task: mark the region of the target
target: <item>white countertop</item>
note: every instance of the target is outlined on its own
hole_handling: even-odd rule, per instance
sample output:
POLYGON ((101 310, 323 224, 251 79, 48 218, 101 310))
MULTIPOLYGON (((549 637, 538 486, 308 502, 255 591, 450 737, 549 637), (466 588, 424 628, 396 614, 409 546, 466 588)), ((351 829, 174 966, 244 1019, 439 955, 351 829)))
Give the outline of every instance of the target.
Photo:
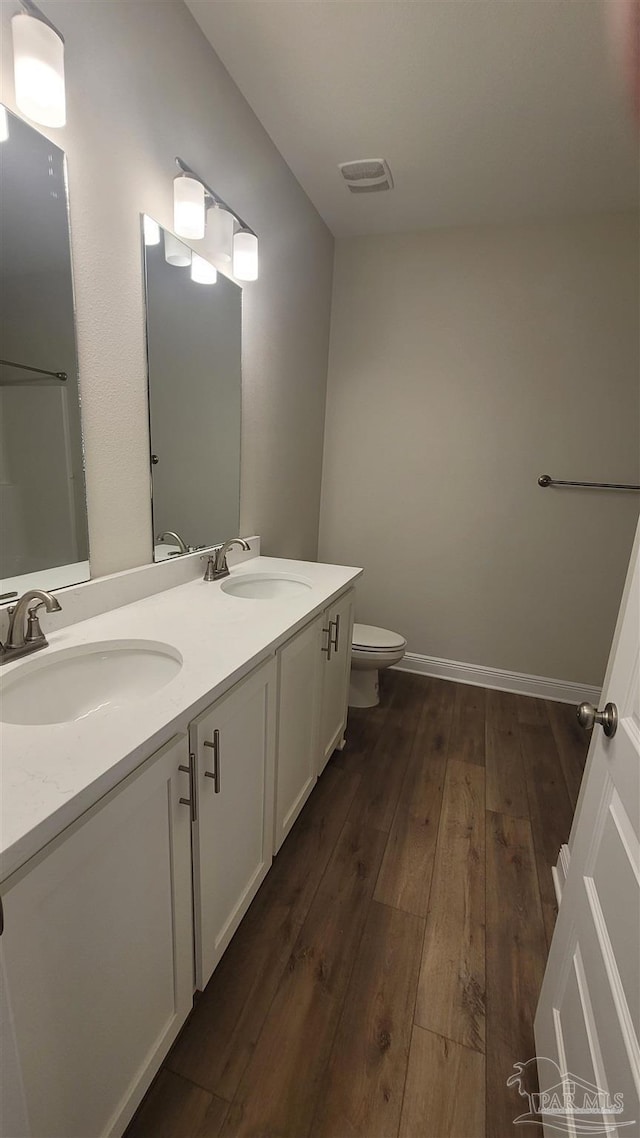
POLYGON ((254 600, 225 595, 218 582, 191 581, 48 634, 49 649, 2 667, 2 678, 7 678, 24 663, 62 649, 99 641, 143 639, 167 643, 181 654, 184 663, 176 677, 153 694, 124 707, 100 709, 75 722, 37 726, 0 724, 0 756, 2 779, 0 814, 0 882, 8 877, 175 734, 185 732, 189 722, 358 579, 363 570, 358 568, 258 557, 232 568, 232 576, 271 571, 303 576, 313 587, 293 596, 267 600, 254 600))

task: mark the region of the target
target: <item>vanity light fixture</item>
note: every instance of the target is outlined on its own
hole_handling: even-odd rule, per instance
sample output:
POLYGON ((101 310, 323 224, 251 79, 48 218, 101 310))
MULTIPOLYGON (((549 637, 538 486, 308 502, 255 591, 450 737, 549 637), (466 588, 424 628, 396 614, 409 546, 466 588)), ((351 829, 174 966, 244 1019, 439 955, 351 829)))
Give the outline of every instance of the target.
POLYGON ((160 244, 161 237, 159 224, 152 218, 145 214, 143 217, 143 222, 144 242, 146 246, 154 246, 160 244))
POLYGON ((0 143, 9 140, 9 124, 7 111, 5 107, 0 104, 0 143))
POLYGON ((190 249, 170 232, 165 231, 164 237, 165 255, 165 259, 168 264, 178 267, 190 267, 192 255, 190 249))
MULTIPOLYGON (((202 192, 205 215, 208 211, 207 225, 212 225, 211 244, 207 246, 207 253, 221 265, 231 263, 233 276, 242 281, 255 281, 258 276, 258 237, 249 225, 180 158, 176 156, 176 164, 180 172, 174 181, 174 187, 178 187, 181 181, 198 184, 202 192)), ((177 212, 175 218, 175 227, 180 236, 189 236, 185 231, 178 228, 177 212)), ((198 236, 204 238, 206 225, 198 236)))
POLYGON ((204 237, 206 224, 205 191, 204 185, 197 179, 187 174, 179 174, 174 180, 174 229, 179 236, 192 240, 199 240, 204 237))
POLYGON ((207 221, 207 248, 214 260, 226 265, 231 265, 233 253, 233 242, 235 226, 235 216, 229 211, 216 203, 208 210, 207 221))
POLYGON ((258 279, 258 239, 254 233, 240 228, 235 234, 233 242, 233 275, 238 279, 244 281, 252 281, 258 279))
POLYGON ((214 266, 208 261, 196 253, 193 253, 191 263, 191 280, 196 283, 205 284, 215 284, 217 280, 217 272, 214 266))
POLYGON ((63 127, 66 122, 66 104, 64 62, 64 39, 57 29, 31 0, 21 0, 22 12, 13 16, 11 21, 12 29, 16 105, 27 117, 38 124, 50 127, 63 127))

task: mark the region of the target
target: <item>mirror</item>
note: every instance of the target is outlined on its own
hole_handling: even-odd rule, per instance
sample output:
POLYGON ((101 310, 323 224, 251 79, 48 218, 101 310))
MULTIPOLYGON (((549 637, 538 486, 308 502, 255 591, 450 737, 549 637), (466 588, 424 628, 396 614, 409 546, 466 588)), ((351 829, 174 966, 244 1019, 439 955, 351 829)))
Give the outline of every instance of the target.
POLYGON ((219 272, 215 283, 200 283, 191 278, 192 249, 146 216, 143 220, 143 239, 145 264, 154 559, 159 560, 224 541, 238 532, 240 495, 241 362, 242 289, 219 272))
POLYGON ((89 579, 87 517, 77 369, 74 301, 64 152, 0 104, 0 516, 0 603, 34 586, 51 589, 89 579))

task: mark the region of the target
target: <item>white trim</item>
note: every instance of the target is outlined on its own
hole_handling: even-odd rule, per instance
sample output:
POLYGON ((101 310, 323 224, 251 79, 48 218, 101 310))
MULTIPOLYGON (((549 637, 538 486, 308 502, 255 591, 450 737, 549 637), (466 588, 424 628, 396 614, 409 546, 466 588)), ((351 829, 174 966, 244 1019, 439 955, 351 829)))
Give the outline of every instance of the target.
POLYGON ((485 666, 453 661, 414 653, 406 653, 402 661, 394 666, 398 670, 446 679, 455 682, 516 693, 565 703, 578 703, 584 700, 597 703, 602 689, 590 685, 509 671, 485 666))
POLYGON ((560 906, 563 890, 567 879, 570 859, 570 850, 568 844, 563 844, 560 849, 557 865, 552 867, 552 874, 558 907, 560 906))

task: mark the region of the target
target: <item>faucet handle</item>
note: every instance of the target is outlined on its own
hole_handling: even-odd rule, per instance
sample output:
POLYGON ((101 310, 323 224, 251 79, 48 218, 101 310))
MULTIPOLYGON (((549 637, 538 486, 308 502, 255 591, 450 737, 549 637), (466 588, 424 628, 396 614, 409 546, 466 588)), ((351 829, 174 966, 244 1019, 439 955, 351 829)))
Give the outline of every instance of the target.
POLYGON ((208 582, 216 580, 215 559, 214 555, 201 555, 200 560, 204 560, 206 556, 207 564, 203 580, 208 582))

